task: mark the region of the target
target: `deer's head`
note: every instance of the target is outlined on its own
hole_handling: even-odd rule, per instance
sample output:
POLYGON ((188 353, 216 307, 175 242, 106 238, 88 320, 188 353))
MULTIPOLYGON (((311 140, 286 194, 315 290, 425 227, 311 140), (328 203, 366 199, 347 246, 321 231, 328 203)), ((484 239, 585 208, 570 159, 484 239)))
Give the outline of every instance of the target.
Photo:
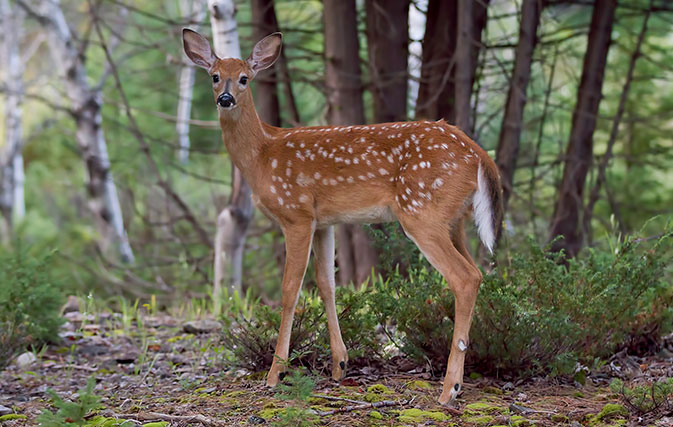
POLYGON ((255 77, 257 73, 272 66, 280 55, 282 43, 282 33, 276 33, 270 34, 255 45, 251 54, 246 61, 236 58, 218 58, 213 51, 207 39, 195 31, 184 28, 183 33, 183 39, 184 51, 194 64, 206 70, 212 77, 212 85, 214 97, 220 116, 228 115, 238 117, 234 112, 252 102, 252 98, 249 94, 249 83, 255 77))

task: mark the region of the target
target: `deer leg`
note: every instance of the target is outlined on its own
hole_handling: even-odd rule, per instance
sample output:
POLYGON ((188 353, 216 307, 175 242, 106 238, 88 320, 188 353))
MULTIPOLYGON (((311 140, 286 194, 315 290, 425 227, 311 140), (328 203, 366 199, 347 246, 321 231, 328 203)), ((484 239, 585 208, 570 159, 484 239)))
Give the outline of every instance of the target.
MULTIPOLYGON (((463 378, 465 354, 469 343, 469 333, 473 311, 482 277, 481 273, 467 252, 463 242, 460 251, 454 244, 448 226, 444 225, 431 226, 426 223, 401 221, 406 233, 411 237, 427 259, 443 276, 451 288, 455 301, 455 312, 453 337, 444 380, 442 393, 439 399, 440 404, 446 404, 455 399, 461 389, 463 378)), ((460 238, 455 236, 462 236, 463 230, 453 230, 454 240, 461 246, 460 238)))
POLYGON ((290 338, 294 314, 301 286, 305 273, 309 257, 314 228, 312 224, 295 224, 290 227, 283 227, 283 233, 285 237, 286 253, 286 259, 282 285, 282 310, 281 323, 273 362, 267 376, 267 386, 273 387, 278 384, 280 373, 286 370, 286 366, 289 355, 290 338))
POLYGON ((316 272, 316 279, 319 293, 325 305, 326 314, 330 338, 330 344, 332 355, 332 378, 337 381, 341 380, 344 377, 348 358, 347 350, 343 341, 338 320, 335 302, 334 246, 334 231, 332 226, 324 229, 316 230, 313 239, 314 261, 316 272))

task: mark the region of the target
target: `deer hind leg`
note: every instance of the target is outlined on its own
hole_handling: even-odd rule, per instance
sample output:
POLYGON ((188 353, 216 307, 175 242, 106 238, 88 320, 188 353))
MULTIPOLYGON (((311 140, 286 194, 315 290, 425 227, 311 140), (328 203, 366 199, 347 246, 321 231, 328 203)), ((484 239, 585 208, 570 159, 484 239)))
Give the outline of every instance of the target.
POLYGON ((301 286, 305 273, 309 257, 314 228, 312 223, 282 227, 285 238, 286 250, 286 259, 282 285, 282 310, 281 323, 273 362, 267 376, 267 386, 274 387, 279 383, 280 373, 285 371, 289 353, 290 338, 294 314, 301 286))
POLYGON ((454 229, 450 230, 448 224, 442 223, 428 223, 427 218, 419 219, 399 218, 407 234, 416 244, 428 260, 443 276, 449 285, 455 300, 455 312, 453 337, 444 380, 442 393, 439 399, 439 403, 446 404, 455 399, 461 389, 463 378, 465 354, 469 343, 469 333, 473 311, 482 277, 481 273, 472 260, 464 245, 464 236, 461 221, 454 224, 454 229))
POLYGON ((332 226, 324 229, 316 230, 313 240, 314 259, 314 263, 316 271, 316 279, 319 293, 325 305, 326 314, 330 338, 330 344, 332 355, 332 378, 337 381, 341 380, 344 377, 348 360, 348 356, 346 347, 343 341, 338 320, 335 302, 334 246, 334 231, 332 226))

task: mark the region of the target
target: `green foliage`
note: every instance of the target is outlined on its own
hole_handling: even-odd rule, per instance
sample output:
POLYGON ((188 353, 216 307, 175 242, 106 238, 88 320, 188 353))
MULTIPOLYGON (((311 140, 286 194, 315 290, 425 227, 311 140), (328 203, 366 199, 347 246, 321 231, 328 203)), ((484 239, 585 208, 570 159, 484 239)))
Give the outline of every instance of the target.
POLYGON ((656 411, 668 412, 673 410, 673 378, 667 378, 660 381, 654 382, 647 384, 628 387, 619 379, 614 379, 610 385, 610 389, 615 393, 619 394, 623 402, 630 408, 640 414, 644 414, 656 411))
POLYGON ((60 398, 57 393, 52 390, 48 390, 47 393, 52 401, 52 404, 58 409, 56 414, 44 409, 37 420, 41 425, 47 427, 57 427, 65 425, 86 425, 85 416, 98 407, 101 399, 93 393, 96 382, 94 376, 88 379, 86 386, 78 391, 78 397, 76 401, 67 401, 60 398))
POLYGON ((278 413, 272 425, 280 427, 289 427, 294 426, 307 427, 315 425, 316 416, 307 409, 309 399, 315 387, 315 383, 313 379, 301 370, 295 369, 284 379, 284 383, 278 385, 276 397, 282 400, 286 400, 291 402, 293 406, 288 407, 278 413))
MULTIPOLYGON (((508 372, 518 376, 548 373, 553 375, 574 373, 579 363, 592 366, 634 337, 654 331, 658 334, 670 329, 673 312, 670 307, 672 295, 665 271, 671 262, 671 234, 667 233, 650 245, 635 238, 618 241, 609 250, 591 249, 583 257, 571 260, 567 268, 558 262, 560 254, 552 255, 531 239, 526 251, 520 251, 511 262, 484 276, 472 324, 468 363, 478 365, 481 371, 508 372)), ((430 360, 440 373, 445 365, 453 329, 453 297, 442 277, 423 260, 418 260, 404 276, 397 269, 386 273, 389 279, 376 281, 370 300, 372 309, 383 324, 396 325, 400 334, 402 350, 420 361, 430 360)))
MULTIPOLYGON (((224 306, 222 319, 224 326, 221 336, 222 345, 231 351, 230 363, 234 366, 256 371, 268 369, 273 361, 275 345, 281 320, 280 310, 269 307, 249 298, 244 299, 234 298, 231 304, 224 306)), ((290 341, 291 359, 304 365, 316 368, 329 363, 331 355, 329 348, 329 333, 324 312, 324 305, 315 291, 304 293, 297 307, 290 341)), ((371 291, 364 285, 359 291, 351 287, 342 287, 337 290, 337 308, 344 341, 352 358, 379 351, 379 344, 375 335, 377 322, 375 316, 368 311, 366 295, 371 291)))
POLYGON ((51 255, 33 255, 20 247, 13 252, 0 252, 0 322, 0 369, 4 368, 13 357, 30 346, 35 346, 55 340, 58 336, 58 329, 63 321, 59 314, 62 301, 60 282, 50 273, 51 255))

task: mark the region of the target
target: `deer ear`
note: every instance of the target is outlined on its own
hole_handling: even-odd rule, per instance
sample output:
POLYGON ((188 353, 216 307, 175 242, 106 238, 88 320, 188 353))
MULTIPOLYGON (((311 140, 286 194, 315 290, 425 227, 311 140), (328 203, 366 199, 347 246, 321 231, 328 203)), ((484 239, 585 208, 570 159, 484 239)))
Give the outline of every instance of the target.
POLYGON ((194 64, 207 70, 213 66, 217 58, 212 51, 210 44, 207 39, 198 33, 185 27, 183 30, 183 41, 184 51, 194 64))
POLYGON ((282 44, 282 33, 276 32, 267 36, 255 45, 251 54, 247 60, 247 62, 254 74, 270 67, 274 64, 280 55, 282 44))

